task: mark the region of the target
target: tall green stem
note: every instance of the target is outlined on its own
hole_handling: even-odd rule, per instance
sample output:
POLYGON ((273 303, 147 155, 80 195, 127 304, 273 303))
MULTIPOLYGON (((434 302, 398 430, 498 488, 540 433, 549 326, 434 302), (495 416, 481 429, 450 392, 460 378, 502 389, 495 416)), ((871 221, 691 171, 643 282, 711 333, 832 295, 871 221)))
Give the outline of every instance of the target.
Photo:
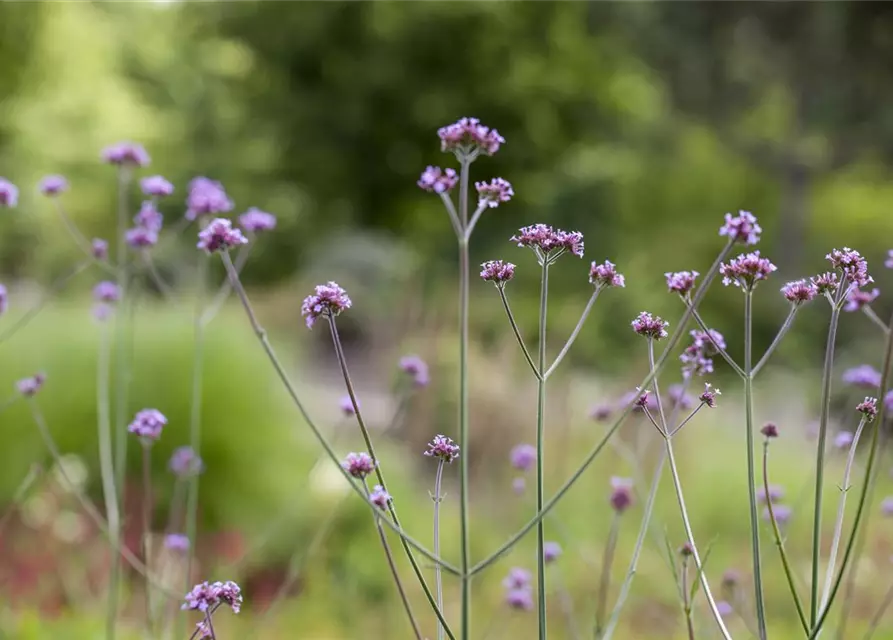
POLYGON ((764 607, 759 530, 760 525, 758 515, 756 491, 755 483, 757 478, 754 452, 753 395, 752 339, 752 290, 747 290, 745 294, 744 377, 746 424, 747 473, 750 519, 754 589, 754 598, 759 636, 761 640, 766 640, 767 631, 764 607))
POLYGON ((459 460, 460 468, 460 491, 461 603, 461 637, 465 640, 471 640, 471 577, 469 573, 470 561, 469 469, 470 449, 468 406, 469 401, 468 382, 469 308, 469 240, 464 231, 468 223, 468 192, 470 163, 464 157, 461 162, 459 204, 460 210, 459 220, 463 229, 463 233, 459 240, 459 340, 460 344, 459 371, 459 440, 463 450, 459 460))
POLYGON ((613 514, 608 539, 606 543, 603 558, 596 610, 596 627, 595 638, 602 638, 602 628, 604 628, 608 594, 610 586, 612 566, 616 548, 619 530, 621 513, 615 510, 613 514))
MULTIPOLYGON (((537 492, 536 497, 537 513, 542 513, 544 505, 544 435, 546 384, 545 376, 540 376, 537 381, 538 385, 536 446, 537 450, 536 471, 537 492)), ((544 522, 541 518, 537 524, 537 571, 539 636, 540 640, 545 640, 547 636, 545 563, 544 550, 545 537, 544 532, 544 522)), ((543 260, 541 276, 541 288, 539 320, 538 371, 543 372, 545 367, 547 316, 548 286, 548 260, 543 260)))
MULTIPOLYGON (((434 504, 434 543, 433 550, 435 555, 440 556, 440 507, 442 500, 442 480, 444 460, 440 459, 437 467, 433 500, 434 504)), ((438 607, 442 613, 444 610, 442 576, 442 570, 439 565, 435 565, 435 577, 437 601, 438 607)), ((442 624, 438 621, 437 626, 437 636, 438 640, 443 640, 444 636, 444 632, 442 624)))

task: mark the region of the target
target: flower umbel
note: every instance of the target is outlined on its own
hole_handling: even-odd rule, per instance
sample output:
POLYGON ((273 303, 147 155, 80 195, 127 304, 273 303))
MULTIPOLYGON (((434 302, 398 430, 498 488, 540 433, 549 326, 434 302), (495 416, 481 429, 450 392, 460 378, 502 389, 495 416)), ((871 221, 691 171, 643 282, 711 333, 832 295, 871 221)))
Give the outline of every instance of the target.
POLYGON ((722 394, 718 388, 712 388, 711 384, 705 382, 705 391, 699 396, 699 400, 709 408, 715 408, 716 404, 716 397, 722 394))
POLYGON ((417 387, 426 387, 430 382, 428 365, 421 357, 414 355, 408 355, 401 358, 399 362, 399 369, 411 377, 414 385, 417 387))
POLYGON ((174 190, 173 184, 160 175, 156 175, 143 178, 140 182, 141 190, 146 196, 159 197, 170 196, 174 190))
POLYGON ((136 414, 133 420, 128 427, 128 432, 132 433, 144 439, 152 441, 157 440, 160 436, 165 425, 167 425, 167 419, 162 413, 155 409, 144 409, 136 414))
POLYGON ((777 426, 773 423, 769 422, 764 425, 761 429, 761 434, 768 439, 776 438, 780 435, 777 426))
POLYGON ((700 275, 698 271, 683 271, 679 272, 669 272, 665 274, 668 290, 671 292, 675 292, 684 297, 688 295, 694 287, 697 276, 700 275))
POLYGON ((839 280, 837 274, 832 272, 826 272, 812 277, 810 280, 817 289, 818 293, 822 295, 833 294, 837 289, 839 285, 839 280))
POLYGON ((108 281, 102 281, 95 286, 93 290, 93 297, 98 302, 110 303, 117 302, 119 299, 120 294, 118 286, 114 282, 108 281))
POLYGON ((868 422, 872 422, 876 417, 878 412, 877 399, 873 397, 865 397, 864 401, 856 406, 856 411, 863 414, 868 422))
POLYGON ((796 305, 811 301, 819 292, 817 286, 808 280, 803 279, 794 281, 785 284, 780 290, 786 299, 796 305))
POLYGON ((364 452, 357 453, 353 452, 347 455, 341 465, 352 477, 361 479, 372 473, 376 466, 370 455, 364 452))
POLYGON ((142 145, 131 142, 124 141, 109 146, 104 149, 102 153, 102 159, 107 163, 122 166, 136 166, 140 167, 147 166, 150 162, 150 157, 142 145))
POLYGON ((487 155, 494 155, 505 141, 496 129, 491 129, 481 124, 479 119, 464 117, 454 123, 441 128, 437 132, 440 139, 442 151, 451 151, 459 155, 471 155, 477 152, 487 155))
POLYGON ((136 226, 152 231, 159 232, 163 225, 163 215, 157 209, 155 205, 152 201, 143 201, 140 211, 136 215, 133 220, 136 226))
POLYGON ((476 182, 475 187, 479 195, 478 206, 481 207, 486 206, 492 208, 498 207, 500 203, 508 202, 515 195, 511 184, 507 181, 501 178, 494 178, 489 183, 485 182, 476 182))
POLYGON ((527 471, 531 469, 536 462, 537 456, 537 452, 534 446, 527 444, 518 444, 511 450, 510 457, 511 465, 516 469, 522 471, 527 471))
POLYGON ((305 298, 302 305, 302 311, 307 327, 311 328, 320 317, 325 318, 335 317, 345 310, 351 307, 352 303, 345 290, 332 280, 326 284, 317 285, 313 294, 305 298))
POLYGON ((196 246, 209 254, 215 252, 228 250, 242 244, 246 244, 248 241, 239 229, 233 228, 230 220, 222 218, 217 218, 210 223, 206 228, 199 232, 199 241, 196 246))
POLYGON ((380 485, 376 485, 370 494, 370 501, 375 505, 382 509, 387 508, 388 504, 391 500, 390 494, 380 485))
POLYGON ((458 174, 452 168, 443 169, 439 167, 432 166, 428 166, 422 173, 416 184, 423 190, 435 193, 445 193, 453 189, 458 182, 458 174))
POLYGON ((631 326, 636 333, 642 336, 657 340, 665 338, 668 336, 666 329, 670 324, 658 316, 653 316, 650 313, 643 311, 631 322, 631 326))
POLYGON ((46 196, 52 197, 60 194, 68 189, 68 183, 64 176, 58 175, 49 175, 41 179, 38 186, 39 192, 46 196))
POLYGON ((428 448, 424 453, 425 456, 438 458, 447 463, 450 463, 459 457, 460 453, 460 448, 451 438, 441 435, 436 435, 432 441, 428 444, 428 448))
POLYGON ((546 261, 552 262, 565 252, 569 252, 579 257, 583 258, 584 245, 582 233, 565 231, 543 224, 537 224, 521 228, 517 234, 511 237, 509 241, 516 242, 518 246, 531 248, 537 255, 540 262, 546 261))
POLYGON ((188 446, 183 446, 175 449, 169 461, 169 470, 176 476, 181 479, 187 478, 201 473, 204 469, 204 465, 202 460, 192 447, 188 446))
POLYGON ((610 498, 610 502, 613 509, 618 513, 622 513, 632 505, 633 499, 632 491, 633 483, 631 479, 618 477, 611 477, 611 486, 612 490, 610 498))
POLYGON ((750 212, 741 210, 736 217, 729 213, 725 214, 725 224, 720 228, 719 235, 728 237, 735 242, 750 245, 756 244, 759 241, 762 230, 755 217, 750 212))
POLYGON ((833 249, 826 257, 833 267, 841 271, 842 275, 847 281, 859 287, 863 287, 873 282, 873 278, 867 273, 867 262, 858 251, 845 247, 842 249, 833 249))
POLYGON ((91 253, 94 258, 101 261, 107 260, 108 254, 108 242, 102 239, 94 238, 91 244, 91 253))
POLYGON ((211 215, 225 213, 231 210, 234 206, 221 183, 205 177, 197 177, 190 182, 186 203, 187 204, 186 219, 191 221, 203 215, 211 215))
POLYGON ((590 268, 589 281, 592 284, 598 289, 609 287, 625 287, 625 280, 624 276, 616 271, 615 265, 611 262, 606 260, 604 263, 600 265, 593 261, 590 268))
POLYGON ((493 282, 498 287, 504 287, 506 283, 514 277, 515 264, 507 263, 501 260, 491 260, 481 264, 482 270, 480 274, 481 278, 485 281, 493 282))
POLYGON ((720 267, 720 273, 723 277, 723 284, 727 286, 731 284, 746 291, 753 289, 759 280, 764 280, 778 268, 767 259, 761 257, 759 250, 751 253, 739 255, 728 263, 723 263, 720 267))
POLYGON ((16 186, 4 178, 0 177, 0 206, 11 208, 16 207, 18 196, 18 190, 16 186))
POLYGON ((277 222, 276 216, 270 213, 266 212, 252 206, 244 213, 239 216, 239 223, 244 230, 254 233, 273 230, 276 226, 277 222))
POLYGON ((865 364, 845 370, 842 376, 842 381, 846 384, 868 389, 875 389, 879 387, 881 383, 881 373, 868 364, 865 364))
POLYGON ((206 612, 216 605, 220 604, 230 606, 234 614, 239 613, 243 599, 239 586, 235 582, 228 581, 224 582, 215 582, 211 584, 204 582, 197 585, 187 594, 181 609, 186 610, 194 610, 206 612))
POLYGON ((861 310, 865 306, 871 304, 880 294, 879 289, 875 288, 870 291, 863 291, 857 288, 852 288, 848 292, 843 310, 847 312, 852 312, 861 310))
POLYGON ((32 397, 41 389, 45 382, 46 378, 45 374, 41 373, 38 373, 30 377, 19 380, 16 384, 16 388, 20 394, 26 397, 32 397))

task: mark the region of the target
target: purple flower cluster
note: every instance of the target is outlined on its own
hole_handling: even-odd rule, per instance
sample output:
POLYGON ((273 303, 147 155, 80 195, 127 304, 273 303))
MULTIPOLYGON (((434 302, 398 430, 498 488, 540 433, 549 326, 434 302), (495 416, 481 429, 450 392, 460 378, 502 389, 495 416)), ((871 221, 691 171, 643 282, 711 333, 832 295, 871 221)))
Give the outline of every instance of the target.
POLYGON ((719 350, 724 350, 726 346, 723 335, 716 330, 711 329, 707 332, 693 329, 690 333, 693 343, 687 347, 679 357, 682 364, 683 375, 687 378, 694 374, 702 376, 714 372, 714 367, 712 358, 719 353, 719 350))
POLYGON ((151 247, 158 243, 158 232, 154 230, 139 226, 126 230, 125 235, 125 240, 130 247, 137 249, 151 247))
POLYGON ((128 432, 132 433, 148 441, 153 441, 159 438, 163 429, 167 424, 167 419, 162 413, 155 409, 145 409, 138 412, 128 427, 128 432))
POLYGON ((38 373, 32 376, 22 379, 16 382, 16 388, 20 394, 26 397, 33 397, 42 387, 47 379, 44 373, 38 373))
MULTIPOLYGON (((776 523, 781 527, 785 525, 789 522, 792 515, 792 509, 788 506, 779 504, 777 505, 773 503, 772 508, 772 513, 775 517, 776 523)), ((767 506, 763 511, 763 519, 769 521, 770 519, 770 514, 769 509, 767 506)))
POLYGON ((814 276, 810 279, 812 283, 816 287, 819 294, 823 295, 832 294, 838 289, 839 283, 839 279, 836 273, 830 272, 827 272, 814 276))
POLYGON ((224 218, 216 218, 202 230, 198 233, 199 241, 196 246, 209 254, 220 251, 225 251, 248 242, 240 230, 232 227, 232 222, 224 218))
POLYGON ((537 458, 537 451, 534 446, 527 444, 518 444, 510 451, 510 459, 512 467, 520 471, 528 471, 535 465, 537 458))
POLYGON ((206 613, 217 605, 228 605, 235 614, 239 613, 243 600, 240 587, 233 581, 225 582, 215 582, 211 584, 205 582, 195 585, 191 591, 185 596, 185 602, 180 609, 187 610, 195 610, 206 613))
POLYGON ((761 434, 768 439, 777 438, 779 435, 779 431, 777 425, 768 421, 761 429, 761 434))
POLYGON ((888 250, 888 256, 884 263, 884 266, 889 269, 893 269, 893 249, 889 249, 891 250, 888 250))
POLYGON ((481 264, 482 270, 480 275, 483 280, 493 282, 497 287, 501 287, 514 277, 515 264, 507 263, 501 260, 491 260, 481 264))
POLYGON ((172 195, 174 188, 173 184, 160 175, 156 175, 143 178, 140 182, 141 189, 144 194, 151 197, 163 197, 172 195))
POLYGON ((276 226, 277 222, 276 216, 270 213, 266 212, 252 206, 244 213, 239 216, 239 223, 246 231, 254 233, 273 230, 276 226))
POLYGON ((414 355, 402 356, 398 364, 400 370, 408 375, 412 378, 413 384, 417 387, 426 387, 430 383, 429 370, 427 363, 421 357, 414 355))
POLYGON ((163 215, 157 210, 156 206, 150 199, 142 203, 139 212, 134 216, 133 221, 136 226, 158 233, 162 228, 163 224, 163 215))
POLYGON ((388 492, 380 485, 376 485, 370 494, 369 498, 372 503, 382 509, 386 509, 392 498, 388 492))
POLYGON ((543 545, 543 558, 546 563, 550 563, 556 561, 562 553, 562 549, 559 543, 554 541, 546 541, 543 545))
POLYGON ((722 394, 718 388, 712 388, 711 384, 705 382, 705 389, 699 397, 698 400, 709 408, 715 408, 716 404, 716 397, 722 394))
POLYGON ((657 399, 648 391, 642 392, 639 388, 626 393, 620 398, 618 405, 624 408, 633 403, 633 411, 641 412, 647 409, 650 411, 657 411, 657 399))
POLYGON ((842 430, 836 434, 832 445, 837 449, 842 450, 848 449, 852 444, 854 440, 854 435, 851 431, 842 430))
POLYGON ((95 286, 93 290, 93 297, 97 302, 110 303, 116 302, 119 300, 120 294, 118 286, 114 282, 108 281, 102 281, 95 286))
POLYGON ((450 168, 444 169, 433 166, 428 166, 422 173, 417 183, 419 187, 426 191, 437 193, 445 193, 453 189, 458 182, 458 176, 455 170, 450 168))
POLYGON ((762 230, 755 217, 750 212, 741 210, 736 217, 729 213, 725 214, 725 224, 720 228, 719 235, 729 237, 733 242, 749 245, 755 244, 759 241, 762 230))
POLYGON ((189 538, 182 534, 172 533, 166 535, 164 539, 164 545, 166 549, 178 552, 184 552, 188 551, 190 544, 189 538))
POLYGON ((847 312, 853 312, 861 310, 864 306, 869 305, 880 295, 879 289, 875 288, 870 291, 863 291, 858 288, 852 288, 848 292, 843 310, 847 312))
POLYGON ((436 435, 428 445, 427 449, 424 453, 425 456, 438 458, 446 463, 450 463, 459 457, 460 453, 460 448, 451 438, 441 435, 436 435))
POLYGON ((683 410, 689 409, 694 405, 694 400, 692 396, 686 392, 686 385, 674 384, 669 387, 667 391, 667 395, 670 405, 674 407, 677 406, 683 410))
POLYGON ((503 586, 506 590, 505 597, 505 601, 508 606, 513 609, 525 611, 533 610, 534 606, 532 583, 532 577, 529 571, 518 567, 511 569, 509 573, 503 581, 503 586))
POLYGON ((350 452, 345 458, 341 465, 343 469, 349 473, 352 477, 361 479, 366 477, 374 471, 376 464, 368 453, 362 452, 350 452))
POLYGON ((97 260, 103 261, 107 259, 108 255, 108 242, 99 238, 93 238, 91 245, 91 255, 97 260))
POLYGON ((109 146, 104 149, 101 155, 102 159, 107 163, 122 166, 135 166, 142 167, 147 166, 150 162, 150 157, 142 145, 131 142, 124 141, 109 146))
POLYGON ((883 515, 889 517, 893 516, 893 496, 884 499, 881 503, 881 510, 883 515))
POLYGON ((521 228, 517 234, 509 239, 520 247, 527 247, 533 249, 541 260, 545 258, 552 261, 565 252, 569 252, 579 257, 583 258, 584 245, 582 232, 569 232, 558 229, 553 229, 551 226, 539 223, 531 226, 521 228))
POLYGON ((454 123, 438 129, 438 136, 441 141, 441 149, 445 152, 449 151, 464 154, 470 154, 476 150, 487 155, 494 155, 505 141, 496 129, 491 129, 481 124, 479 119, 464 117, 454 123))
POLYGON ((778 268, 767 259, 761 257, 759 250, 751 253, 741 255, 720 266, 720 273, 723 277, 723 284, 727 286, 731 284, 746 291, 752 290, 758 281, 767 279, 770 274, 778 268))
POLYGON ((633 501, 633 483, 631 479, 618 477, 611 477, 611 489, 610 502, 612 507, 618 514, 622 513, 632 505, 633 501))
POLYGON ((656 406, 656 400, 650 397, 651 392, 648 390, 644 390, 644 391, 637 387, 637 397, 634 403, 634 407, 636 407, 642 410, 649 409, 653 402, 656 406))
POLYGON ((0 284, 0 317, 8 310, 8 291, 4 284, 0 284))
POLYGON ((0 206, 11 208, 17 206, 18 194, 18 190, 16 186, 4 178, 0 177, 0 206))
POLYGON ((352 398, 348 395, 343 395, 339 400, 339 407, 345 416, 352 416, 356 413, 352 398))
POLYGON ((658 340, 668 337, 666 329, 670 324, 658 316, 653 316, 650 313, 643 311, 630 323, 635 333, 648 338, 658 340))
POLYGON ((670 292, 675 292, 684 297, 688 295, 694 287, 696 278, 700 275, 698 271, 683 271, 679 272, 669 272, 665 274, 667 286, 670 292))
POLYGON ((793 281, 786 284, 781 288, 781 292, 786 299, 796 305, 810 301, 816 297, 819 293, 817 286, 808 280, 802 279, 801 280, 793 281))
POLYGON ((598 289, 609 287, 625 287, 625 279, 623 275, 617 272, 616 267, 612 262, 606 260, 603 264, 598 265, 594 260, 591 264, 589 276, 589 282, 594 285, 598 289))
POLYGON ((502 178, 497 177, 488 182, 476 182, 475 187, 478 193, 478 206, 482 207, 486 206, 492 208, 498 207, 500 203, 507 202, 515 195, 511 184, 502 178))
POLYGON ((234 206, 221 183, 205 177, 196 177, 190 183, 186 202, 187 208, 185 215, 186 219, 192 221, 203 215, 214 215, 229 212, 234 206))
POLYGON ((881 383, 881 373, 868 364, 865 364, 845 370, 842 376, 842 381, 846 384, 869 389, 875 389, 879 387, 881 383))
POLYGON ((174 450, 169 461, 169 468, 172 473, 181 480, 201 473, 204 469, 204 462, 191 446, 182 446, 174 450))
POLYGON ((46 196, 51 197, 56 196, 67 190, 69 185, 65 177, 60 175, 48 175, 41 179, 38 185, 39 192, 46 196))
POLYGON ((774 504, 784 498, 785 492, 783 487, 779 485, 770 484, 768 494, 767 493, 765 487, 761 486, 756 488, 756 497, 759 503, 766 503, 768 500, 774 504))
POLYGON ((859 287, 863 287, 873 282, 873 278, 867 273, 867 261, 863 258, 859 252, 846 247, 842 249, 833 249, 826 257, 833 267, 841 271, 844 278, 849 282, 859 287))
POLYGON ((877 399, 872 397, 865 397, 864 401, 857 405, 856 411, 863 414, 868 422, 872 422, 876 417, 878 412, 877 399))
POLYGON ((308 328, 312 328, 315 323, 320 317, 327 318, 337 316, 343 311, 350 308, 352 303, 345 290, 335 282, 331 281, 326 284, 316 286, 313 294, 304 299, 301 312, 305 318, 305 322, 308 328))

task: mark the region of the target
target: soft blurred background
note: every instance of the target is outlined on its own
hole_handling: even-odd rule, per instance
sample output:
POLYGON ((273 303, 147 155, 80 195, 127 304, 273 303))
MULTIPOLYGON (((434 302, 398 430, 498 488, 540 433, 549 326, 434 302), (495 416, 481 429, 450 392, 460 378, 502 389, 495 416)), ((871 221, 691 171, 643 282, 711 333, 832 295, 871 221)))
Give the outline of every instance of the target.
MULTIPOLYGON (((304 329, 299 304, 315 283, 334 279, 349 290, 355 306, 340 319, 347 353, 406 527, 429 546, 434 463, 419 454, 434 433, 456 434, 456 264, 454 239, 440 200, 414 186, 425 165, 455 162, 440 152, 435 129, 468 114, 499 130, 508 141, 496 156, 474 163, 473 180, 501 176, 514 183, 516 197, 480 220, 472 245, 472 263, 499 257, 519 264, 509 295, 529 340, 535 335, 538 276, 534 258, 506 241, 518 227, 540 221, 585 233, 587 259, 616 261, 628 286, 605 294, 549 391, 547 470, 552 491, 565 480, 605 428, 588 417, 592 406, 617 402, 645 373, 645 349, 628 324, 644 308, 674 320, 682 309, 664 287, 664 271, 708 268, 722 244, 717 234, 724 212, 751 209, 765 228, 760 248, 780 269, 756 294, 755 343, 758 354, 770 343, 788 308, 778 291, 783 282, 822 271, 830 248, 850 245, 865 254, 882 294, 873 307, 883 319, 893 310, 883 261, 890 246, 893 157, 893 9, 882 3, 546 3, 37 2, 0 4, 0 174, 21 187, 19 207, 0 211, 0 280, 10 288, 10 310, 0 321, 4 332, 82 259, 51 204, 35 191, 40 176, 61 172, 72 182, 64 204, 87 237, 114 234, 115 172, 98 160, 101 148, 122 138, 144 143, 153 160, 141 175, 161 173, 177 187, 160 205, 169 225, 181 219, 187 182, 199 174, 223 181, 240 214, 251 205, 277 214, 280 226, 257 241, 243 278, 313 414, 343 453, 362 446, 353 424, 338 410, 343 388, 326 331, 304 329), (413 352, 431 363, 432 385, 408 394, 396 361, 413 352)), ((209 327, 205 360, 199 559, 203 578, 239 580, 247 597, 242 616, 220 616, 221 638, 409 638, 368 511, 344 491, 269 368, 237 304, 230 303, 209 327)), ((12 638, 102 638, 105 566, 102 543, 73 503, 43 476, 18 501, 15 494, 33 465, 52 466, 25 407, 16 405, 0 414, 0 513, 10 514, 0 538, 0 635, 12 638)), ((513 494, 509 450, 534 435, 534 388, 491 286, 472 282, 472 397, 473 557, 482 559, 531 516, 532 494, 513 494)), ((101 500, 96 441, 95 376, 99 330, 90 316, 89 290, 102 275, 91 270, 72 281, 13 339, 0 345, 0 389, 41 369, 50 380, 39 398, 62 450, 80 456, 87 494, 101 500)), ((155 458, 159 522, 171 496, 166 455, 188 440, 197 258, 194 228, 165 238, 154 253, 159 271, 178 291, 171 302, 144 278, 134 316, 132 410, 155 405, 171 418, 155 458)), ((749 637, 749 543, 740 388, 723 364, 712 382, 724 390, 721 408, 692 422, 680 437, 681 466, 696 535, 712 549, 707 571, 718 589, 725 569, 741 570, 743 586, 729 621, 736 637, 749 637)), ((757 418, 778 422, 784 436, 773 450, 772 482, 784 485, 793 516, 788 531, 798 576, 807 579, 811 509, 808 487, 815 456, 809 426, 816 417, 828 308, 820 300, 804 310, 757 386, 757 418)), ((575 637, 566 618, 569 601, 582 636, 591 633, 604 545, 611 519, 608 478, 615 474, 649 482, 658 448, 648 426, 632 420, 620 435, 639 454, 633 464, 612 449, 598 460, 548 521, 548 534, 566 550, 556 567, 551 619, 554 638, 575 637)), ((681 638, 684 629, 662 540, 683 542, 678 510, 666 476, 653 528, 617 638, 681 638)), ((511 566, 534 567, 530 535, 511 554, 475 580, 475 638, 534 637, 533 614, 508 611, 500 582, 511 566)), ((860 637, 889 587, 890 528, 875 504, 845 637, 860 637)), ((842 370, 865 362, 880 368, 883 335, 857 312, 843 316, 836 365, 835 428, 855 428, 851 407, 866 393, 839 385, 842 370)), ((589 296, 587 264, 565 257, 555 269, 550 296, 550 351, 557 354, 589 296)), ((797 621, 767 529, 763 532, 772 638, 799 638, 797 621)), ((732 355, 741 358, 743 330, 741 292, 716 286, 702 307, 705 318, 725 334, 732 355)), ((610 603, 625 573, 642 513, 640 502, 623 517, 610 603)), ((458 559, 457 468, 448 470, 444 554, 458 559)), ((842 455, 832 452, 827 488, 827 546, 841 482, 842 455)), ((133 576, 121 629, 139 638, 140 582, 133 576)), ((432 637, 434 626, 419 589, 411 589, 414 605, 432 637)), ((457 620, 458 585, 447 577, 447 615, 457 620)), ((885 456, 875 503, 892 491, 885 456)), ((699 603, 699 637, 714 637, 714 626, 699 603)), ((134 456, 132 490, 138 503, 138 464, 134 456)), ((664 375, 664 386, 679 380, 675 365, 664 375)))

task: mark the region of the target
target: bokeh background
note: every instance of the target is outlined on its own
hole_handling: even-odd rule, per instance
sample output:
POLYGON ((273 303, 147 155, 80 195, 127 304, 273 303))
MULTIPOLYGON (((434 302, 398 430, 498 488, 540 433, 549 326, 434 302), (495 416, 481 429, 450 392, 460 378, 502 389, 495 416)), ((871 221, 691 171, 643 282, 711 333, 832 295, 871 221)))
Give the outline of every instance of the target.
MULTIPOLYGON (((434 464, 419 454, 434 433, 456 434, 456 246, 440 200, 414 186, 425 165, 453 163, 439 148, 435 129, 468 114, 499 130, 508 141, 496 156, 475 163, 472 178, 504 177, 514 184, 516 197, 480 220, 472 245, 472 263, 502 257, 519 265, 510 293, 518 320, 533 338, 539 280, 534 260, 506 240, 520 226, 540 221, 585 233, 588 259, 616 261, 628 285, 603 297, 549 392, 548 485, 557 488, 604 429, 588 417, 591 406, 617 401, 645 372, 645 351, 628 324, 644 308, 674 320, 682 309, 664 286, 664 271, 707 268, 722 245, 716 232, 726 211, 752 210, 765 228, 760 248, 780 269, 757 293, 754 334, 757 353, 770 343, 786 312, 780 284, 824 270, 829 249, 849 245, 865 254, 882 294, 873 307, 883 319, 890 315, 889 276, 881 267, 891 243, 893 9, 881 3, 627 3, 49 2, 0 5, 0 173, 21 187, 20 204, 0 214, 0 278, 11 290, 11 308, 0 330, 43 299, 51 283, 68 275, 81 257, 50 203, 35 192, 40 176, 61 172, 72 182, 64 204, 87 236, 110 237, 115 219, 115 173, 98 160, 101 148, 122 138, 140 141, 178 191, 160 205, 169 224, 183 216, 186 183, 199 174, 222 180, 240 213, 252 205, 277 214, 280 226, 256 245, 243 278, 311 408, 343 453, 360 447, 359 435, 337 408, 344 391, 326 332, 304 329, 299 302, 316 282, 337 280, 355 301, 340 323, 364 407, 368 408, 407 528, 429 544, 434 464), (395 364, 404 353, 418 353, 432 366, 432 386, 408 395, 395 364)), ((240 580, 248 603, 242 617, 220 622, 226 637, 409 637, 365 506, 344 495, 260 351, 238 306, 230 303, 209 328, 202 407, 204 428, 200 555, 207 578, 240 580)), ((12 500, 32 463, 50 464, 26 409, 15 405, 1 414, 0 499, 15 516, 0 543, 0 632, 11 638, 102 637, 102 580, 84 587, 83 572, 104 573, 84 548, 102 556, 95 532, 70 536, 73 509, 12 500)), ((472 396, 473 556, 483 558, 530 516, 533 497, 513 494, 508 451, 534 437, 533 387, 491 286, 472 285, 472 396)), ((89 271, 71 282, 28 326, 0 346, 0 385, 43 369, 50 377, 41 401, 61 447, 87 464, 86 492, 100 499, 96 446, 95 371, 99 330, 89 315, 89 290, 101 274, 89 271)), ((132 409, 158 405, 172 420, 155 458, 160 514, 171 496, 165 455, 188 439, 197 258, 192 230, 165 238, 154 255, 162 275, 178 292, 170 302, 145 278, 134 316, 132 409)), ((696 535, 713 548, 708 571, 717 587, 724 569, 739 568, 747 579, 749 547, 742 418, 737 382, 721 365, 713 382, 724 389, 722 408, 693 422, 680 437, 681 462, 696 535)), ((818 383, 829 310, 818 302, 805 309, 758 386, 757 416, 783 428, 772 472, 794 510, 790 534, 799 572, 808 573, 809 482, 815 450, 807 427, 818 416, 818 383)), ((641 453, 633 465, 615 452, 596 462, 548 525, 566 553, 557 568, 585 636, 592 628, 602 550, 611 519, 607 499, 611 474, 650 479, 658 444, 633 420, 621 437, 641 453)), ((678 514, 667 478, 619 638, 664 638, 684 632, 661 536, 682 543, 678 514)), ((475 582, 475 638, 532 637, 531 615, 506 610, 500 581, 511 566, 532 566, 532 538, 475 582)), ((872 521, 845 638, 864 630, 887 589, 890 523, 872 521)), ((566 258, 557 266, 550 294, 550 350, 556 354, 588 299, 587 264, 566 258)), ((862 362, 879 367, 883 337, 863 314, 846 314, 841 325, 835 375, 862 362)), ((702 307, 705 318, 725 334, 733 357, 742 355, 741 293, 716 286, 702 307)), ((768 535, 764 538, 773 638, 797 637, 797 624, 768 535)), ((444 535, 446 556, 457 559, 456 469, 449 469, 444 535)), ((624 518, 612 594, 624 575, 642 510, 637 506, 624 518)), ((855 427, 850 408, 861 392, 839 386, 834 415, 841 429, 855 427)), ((826 541, 836 506, 841 460, 832 454, 826 541)), ((555 636, 573 638, 557 592, 552 617, 555 636)), ((745 600, 729 624, 744 638, 751 613, 745 600)), ((447 609, 455 618, 459 591, 448 578, 447 609)), ((412 597, 428 628, 434 630, 417 589, 412 597)), ((713 637, 710 619, 698 609, 702 637, 713 637)), ((889 490, 886 457, 876 502, 889 490)), ((140 616, 137 596, 123 623, 140 616)), ((663 386, 679 378, 670 367, 663 386)))

